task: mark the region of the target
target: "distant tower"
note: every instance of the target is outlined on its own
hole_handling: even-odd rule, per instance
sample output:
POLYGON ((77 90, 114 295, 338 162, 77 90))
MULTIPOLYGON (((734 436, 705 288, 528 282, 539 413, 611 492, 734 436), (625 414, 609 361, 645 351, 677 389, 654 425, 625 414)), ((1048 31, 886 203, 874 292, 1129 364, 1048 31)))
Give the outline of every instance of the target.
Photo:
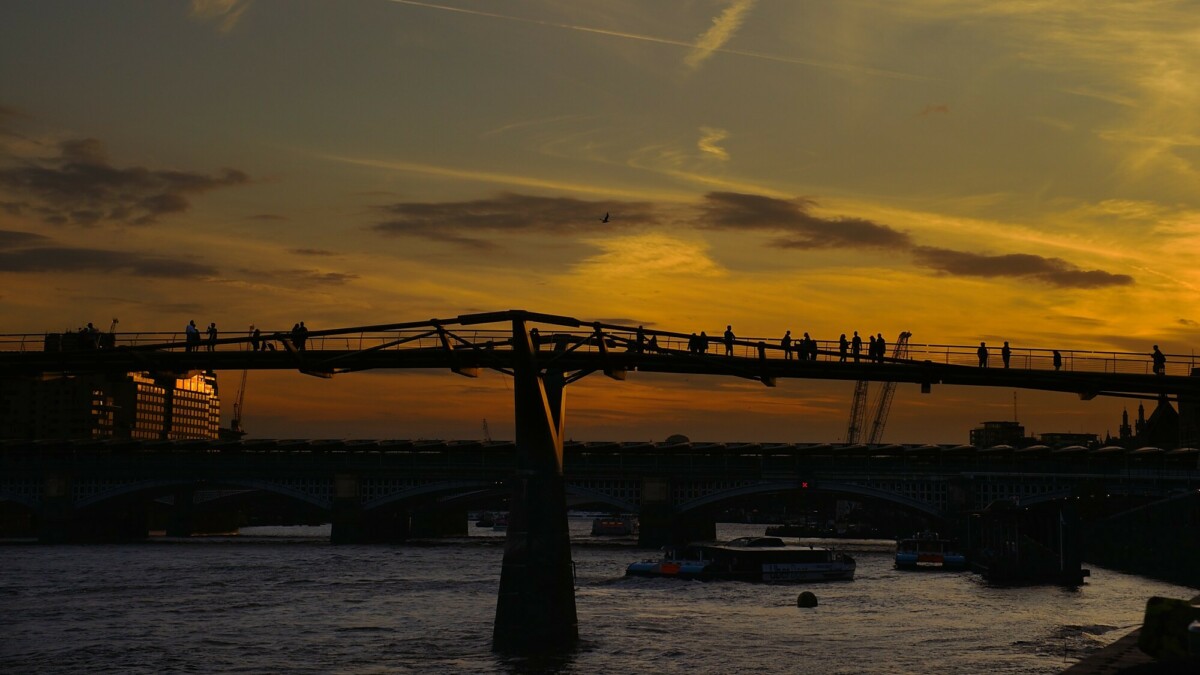
POLYGON ((1140 437, 1143 435, 1146 427, 1146 421, 1144 408, 1144 404, 1139 404, 1138 411, 1138 417, 1135 426, 1135 436, 1140 437))
POLYGON ((1119 428, 1119 439, 1122 441, 1130 441, 1133 437, 1133 432, 1129 422, 1129 417, 1127 409, 1123 409, 1122 418, 1122 422, 1119 428))

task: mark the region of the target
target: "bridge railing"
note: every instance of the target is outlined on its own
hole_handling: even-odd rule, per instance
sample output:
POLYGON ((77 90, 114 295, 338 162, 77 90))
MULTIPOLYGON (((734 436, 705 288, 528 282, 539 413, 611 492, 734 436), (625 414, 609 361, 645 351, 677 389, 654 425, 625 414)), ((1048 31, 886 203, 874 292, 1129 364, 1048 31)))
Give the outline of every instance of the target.
MULTIPOLYGON (((93 333, 66 330, 62 333, 0 334, 0 352, 33 352, 131 347, 182 351, 187 347, 185 331, 93 333)), ((307 338, 305 349, 326 351, 393 350, 442 347, 441 337, 429 326, 391 330, 317 331, 307 338)), ((1153 364, 1150 353, 1060 349, 1061 371, 1137 374, 1152 374, 1153 364)), ((892 359, 890 346, 883 363, 930 361, 939 364, 979 367, 978 345, 924 344, 910 342, 906 359, 892 359)), ((550 350, 563 346, 586 352, 598 351, 594 330, 565 329, 552 325, 540 325, 539 349, 550 350)), ((481 348, 508 348, 511 330, 456 326, 449 330, 451 345, 458 349, 481 348)), ((780 359, 798 356, 796 342, 785 351, 779 338, 742 337, 735 340, 732 351, 733 357, 780 359)), ((1012 349, 1008 366, 1013 369, 1056 370, 1054 349, 1020 347, 1012 349)), ((647 329, 641 350, 651 352, 649 338, 654 335, 659 353, 689 354, 691 335, 647 329)), ((197 349, 223 351, 253 350, 250 331, 221 332, 216 343, 210 347, 203 335, 197 349)), ((617 329, 608 325, 603 332, 608 349, 619 352, 637 350, 639 344, 635 329, 617 329)), ((1172 375, 1190 375, 1200 364, 1195 354, 1167 354, 1166 373, 1172 375)), ((837 340, 816 340, 818 362, 840 362, 843 357, 837 340)), ((281 349, 283 338, 291 339, 291 330, 261 330, 262 349, 281 349)), ((727 351, 720 335, 707 335, 699 357, 724 357, 727 351)), ((993 344, 987 346, 989 368, 1004 368, 1001 347, 993 344)), ((854 363, 855 357, 847 350, 845 361, 854 363)), ((857 361, 870 361, 864 349, 857 361)))

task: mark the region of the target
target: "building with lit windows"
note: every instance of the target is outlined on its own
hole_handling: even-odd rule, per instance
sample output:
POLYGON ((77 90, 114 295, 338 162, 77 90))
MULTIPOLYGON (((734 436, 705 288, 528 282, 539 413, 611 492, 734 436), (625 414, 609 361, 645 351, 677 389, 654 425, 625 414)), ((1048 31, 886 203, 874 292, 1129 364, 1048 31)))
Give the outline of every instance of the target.
POLYGON ((10 379, 0 380, 0 438, 125 438, 143 440, 214 439, 218 437, 220 405, 215 374, 209 373, 181 378, 154 378, 142 373, 130 373, 122 376, 89 375, 10 379))

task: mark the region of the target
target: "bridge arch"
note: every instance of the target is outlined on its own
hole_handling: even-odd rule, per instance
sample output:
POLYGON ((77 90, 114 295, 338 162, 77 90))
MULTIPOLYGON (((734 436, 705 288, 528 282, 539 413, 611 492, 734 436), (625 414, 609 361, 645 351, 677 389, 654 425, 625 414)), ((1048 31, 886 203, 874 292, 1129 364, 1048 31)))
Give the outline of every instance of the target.
POLYGON ((362 507, 364 511, 376 510, 392 504, 427 497, 459 493, 467 494, 483 491, 481 489, 494 487, 494 481, 480 480, 450 480, 412 486, 395 492, 391 492, 363 502, 362 507))
POLYGON ((332 505, 329 499, 288 486, 268 481, 243 479, 231 479, 216 481, 200 481, 184 479, 165 479, 161 480, 145 480, 119 484, 106 489, 98 490, 73 502, 76 508, 85 508, 102 504, 109 501, 123 497, 181 487, 209 488, 219 486, 224 487, 253 489, 275 494, 309 504, 318 508, 328 510, 332 505))
MULTIPOLYGON (((946 515, 933 505, 898 493, 862 485, 830 481, 821 481, 808 489, 815 491, 857 495, 895 504, 942 521, 946 515)), ((740 486, 716 492, 681 503, 676 508, 677 513, 685 513, 702 509, 727 500, 753 495, 793 491, 797 489, 796 481, 769 481, 740 486)))

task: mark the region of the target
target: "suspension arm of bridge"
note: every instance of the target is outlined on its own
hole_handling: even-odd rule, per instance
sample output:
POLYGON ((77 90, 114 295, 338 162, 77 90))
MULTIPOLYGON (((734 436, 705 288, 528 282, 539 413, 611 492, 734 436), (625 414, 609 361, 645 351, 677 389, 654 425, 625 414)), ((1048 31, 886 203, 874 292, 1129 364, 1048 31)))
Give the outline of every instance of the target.
POLYGON ((512 365, 517 455, 517 470, 511 481, 509 517, 493 634, 494 651, 521 653, 571 650, 579 640, 574 589, 574 573, 566 512, 565 482, 563 475, 563 441, 566 379, 562 370, 540 363, 539 338, 530 332, 525 316, 516 313, 512 319, 512 365))

